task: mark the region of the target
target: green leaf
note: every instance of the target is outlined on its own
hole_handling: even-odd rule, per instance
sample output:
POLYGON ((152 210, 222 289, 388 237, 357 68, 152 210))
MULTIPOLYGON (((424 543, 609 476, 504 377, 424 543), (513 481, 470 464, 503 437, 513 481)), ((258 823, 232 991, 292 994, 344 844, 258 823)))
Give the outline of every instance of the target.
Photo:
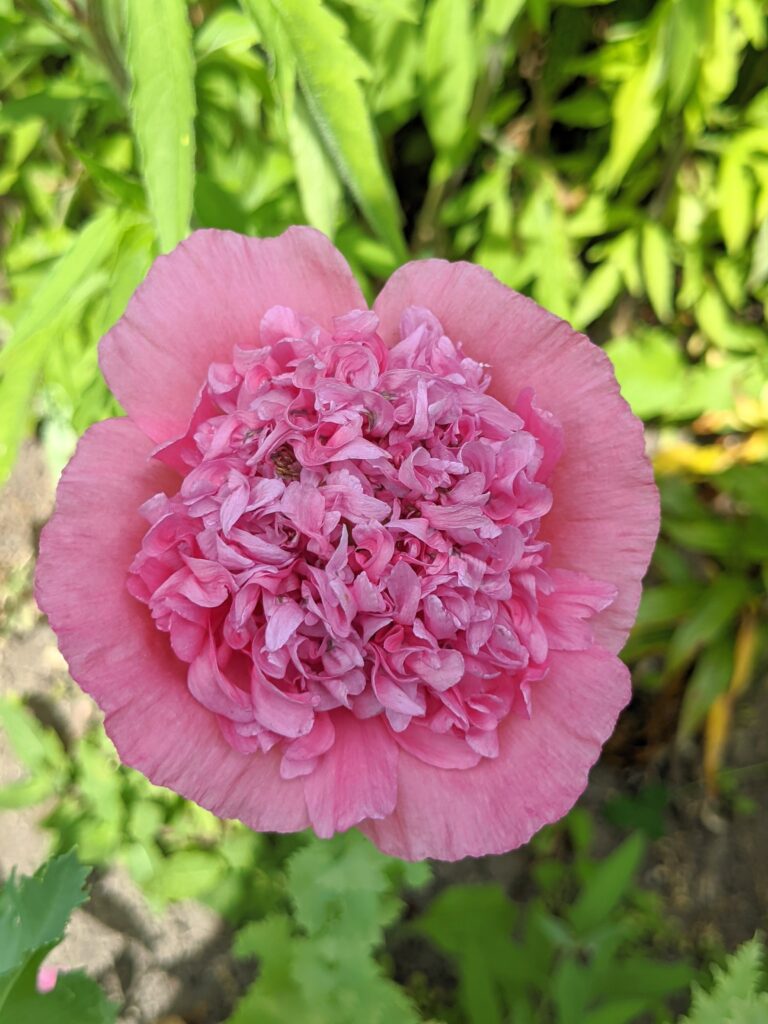
POLYGON ((3 365, 3 376, 0 380, 0 407, 4 414, 0 426, 0 485, 5 482, 14 465, 20 444, 28 432, 33 411, 32 402, 46 348, 46 337, 41 334, 33 339, 27 339, 27 344, 17 347, 8 345, 0 351, 0 359, 3 365))
POLYGON ((691 1013, 680 1020, 678 1024, 753 1024, 757 1024, 768 1019, 768 994, 758 992, 764 983, 762 973, 765 951, 761 941, 756 938, 743 944, 735 954, 727 958, 725 969, 716 967, 713 970, 714 987, 707 993, 700 987, 694 987, 691 1013))
POLYGON ((749 165, 750 155, 736 139, 726 150, 720 164, 717 186, 717 204, 719 221, 728 252, 735 255, 742 251, 752 230, 754 219, 755 181, 749 165))
POLYGON ((517 951, 510 935, 516 919, 516 909, 497 884, 482 885, 454 885, 442 892, 416 922, 416 928, 425 934, 441 949, 456 959, 460 975, 460 1000, 471 1024, 501 1024, 503 1017, 502 993, 517 951))
POLYGON ((0 723, 9 740, 14 753, 28 771, 38 776, 48 773, 57 773, 67 770, 68 758, 56 733, 42 725, 32 712, 28 710, 16 696, 10 696, 0 700, 0 723))
POLYGON ((570 315, 571 323, 579 330, 586 328, 591 324, 611 306, 621 290, 622 280, 618 267, 608 259, 592 272, 579 293, 573 310, 570 315))
POLYGON ((645 841, 643 836, 637 833, 631 836, 606 858, 595 865, 586 883, 568 912, 568 919, 575 930, 581 934, 588 934, 607 920, 626 894, 637 871, 645 851, 645 841))
POLYGON ((150 207, 155 221, 161 250, 166 253, 188 234, 194 188, 194 115, 195 111, 194 68, 191 45, 191 34, 185 0, 135 0, 126 5, 128 35, 127 62, 133 84, 131 110, 134 130, 142 158, 142 170, 150 207))
POLYGON ((194 44, 196 55, 201 60, 223 49, 232 49, 234 53, 247 50, 259 41, 259 34, 250 18, 246 15, 234 9, 225 8, 213 12, 203 23, 195 37, 194 44))
POLYGON ((159 863, 157 871, 146 887, 148 894, 162 901, 190 898, 197 898, 214 888, 226 869, 221 859, 214 850, 190 849, 175 853, 159 863))
POLYGON ((333 239, 338 220, 342 199, 342 191, 335 168, 322 145, 302 97, 298 95, 288 118, 288 137, 295 168, 298 186, 304 212, 309 223, 333 239))
POLYGON ((83 888, 88 870, 78 863, 74 852, 70 852, 44 864, 34 876, 17 880, 13 872, 0 891, 0 1024, 15 1024, 16 1018, 5 1012, 13 996, 14 987, 19 983, 24 988, 24 971, 35 961, 35 968, 46 952, 60 941, 72 910, 86 899, 83 888))
MULTIPOLYGON (((317 0, 269 0, 279 17, 294 58, 307 105, 323 139, 343 178, 372 228, 387 242, 399 259, 405 258, 405 246, 400 226, 400 210, 393 187, 380 157, 377 140, 359 82, 361 60, 344 36, 342 24, 317 0)), ((249 0, 248 8, 258 7, 254 0, 249 0)))
POLYGON ((515 19, 525 6, 526 0, 484 0, 480 18, 480 24, 482 29, 494 35, 501 37, 505 36, 515 19))
POLYGON ((741 577, 722 574, 702 592, 690 616, 675 630, 667 650, 667 670, 671 672, 683 666, 706 644, 711 644, 726 628, 750 596, 752 591, 749 581, 741 577))
POLYGON ((671 320, 673 312, 673 298, 674 270, 671 255, 671 241, 665 230, 654 221, 647 221, 643 226, 641 240, 641 260, 647 293, 656 314, 662 322, 671 320))
POLYGON ((679 343, 673 338, 660 330, 646 332, 639 338, 620 338, 606 344, 605 350, 613 362, 623 396, 638 416, 647 419, 669 412, 672 416, 676 415, 685 387, 685 364, 679 343))
POLYGON ((16 986, 5 1007, 4 1012, 0 1012, 0 1024, 112 1024, 116 1019, 118 1007, 109 1002, 97 983, 80 971, 60 972, 53 990, 43 995, 39 994, 33 985, 16 986))
POLYGON ((455 149, 466 133, 468 113, 471 105, 476 73, 474 51, 472 43, 472 12, 470 0, 432 0, 427 10, 425 25, 424 71, 424 116, 430 136, 438 153, 449 153, 455 149))
POLYGON ((658 67, 656 59, 651 58, 637 69, 619 86, 612 104, 612 127, 609 154, 597 173, 597 183, 612 190, 619 185, 640 151, 657 125, 661 110, 658 89, 658 67))
POLYGON ((689 738, 698 730, 712 705, 718 696, 727 691, 733 668, 733 637, 728 636, 705 648, 698 660, 690 679, 686 686, 683 702, 678 721, 677 735, 679 739, 689 738))
POLYGON ((351 832, 328 841, 313 840, 289 860, 288 889, 296 909, 295 922, 306 934, 301 934, 287 915, 274 915, 246 926, 236 939, 236 953, 241 956, 257 954, 260 960, 259 977, 240 1003, 229 1024, 283 1024, 288 1020, 311 1024, 414 1024, 418 1019, 405 993, 385 977, 371 952, 382 942, 384 927, 400 913, 400 904, 392 897, 389 870, 393 863, 357 833, 351 832))
POLYGON ((16 320, 14 332, 11 339, 0 351, 0 371, 4 369, 6 361, 14 349, 46 327, 54 317, 62 317, 71 304, 72 297, 78 285, 102 266, 115 247, 126 225, 126 219, 115 209, 106 209, 94 217, 76 237, 72 245, 43 277, 40 285, 22 308, 16 320))

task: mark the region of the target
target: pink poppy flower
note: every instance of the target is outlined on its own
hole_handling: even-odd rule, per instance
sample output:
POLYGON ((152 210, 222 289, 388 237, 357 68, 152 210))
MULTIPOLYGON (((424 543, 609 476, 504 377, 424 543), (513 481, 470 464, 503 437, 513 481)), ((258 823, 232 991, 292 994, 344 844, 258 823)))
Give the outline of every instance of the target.
POLYGON ((123 761, 223 817, 238 818, 256 830, 294 831, 311 825, 320 837, 357 825, 384 851, 405 858, 455 858, 507 851, 568 811, 586 785, 587 776, 631 691, 628 671, 617 657, 634 618, 658 523, 658 501, 639 423, 621 398, 608 358, 582 335, 476 266, 432 260, 409 263, 393 275, 370 311, 345 261, 325 237, 308 228, 293 228, 276 239, 252 239, 221 231, 198 231, 154 267, 100 347, 101 368, 128 417, 99 423, 85 434, 59 485, 56 511, 42 537, 36 589, 75 679, 104 709, 106 727, 123 761))

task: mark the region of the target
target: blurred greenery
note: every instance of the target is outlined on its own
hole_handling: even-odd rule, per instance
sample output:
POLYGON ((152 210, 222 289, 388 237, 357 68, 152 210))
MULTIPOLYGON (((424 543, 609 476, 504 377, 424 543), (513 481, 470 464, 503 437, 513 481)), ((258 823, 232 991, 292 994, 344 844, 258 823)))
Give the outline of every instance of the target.
MULTIPOLYGON (((642 721, 624 716, 641 735, 648 760, 669 748, 695 754, 710 795, 721 792, 736 707, 763 672, 768 651, 768 335, 768 5, 762 0, 168 0, 0 0, 0 482, 10 474, 24 438, 39 437, 56 472, 90 423, 120 412, 99 374, 95 348, 155 259, 196 227, 221 227, 264 236, 306 222, 326 232, 346 256, 370 297, 403 260, 430 255, 473 260, 585 331, 610 354, 627 401, 643 419, 662 494, 663 522, 637 625, 623 656, 633 669, 642 721)), ((205 899, 242 930, 237 948, 262 960, 262 973, 232 1020, 298 1020, 310 1022, 361 1020, 360 999, 377 1000, 383 1021, 544 1022, 599 1024, 670 1019, 669 995, 690 981, 690 968, 652 945, 661 917, 636 881, 644 845, 663 834, 667 792, 660 784, 613 796, 605 816, 631 835, 607 858, 592 855, 583 816, 564 825, 572 855, 566 864, 547 854, 547 832, 535 847, 534 897, 521 909, 495 883, 448 886, 415 919, 400 923, 399 886, 419 884, 355 836, 327 844, 257 836, 213 817, 120 768, 100 730, 68 749, 17 702, 5 701, 0 718, 29 776, 0 790, 0 808, 46 802, 54 852, 76 848, 86 864, 123 863, 156 907, 184 895, 205 899), (454 984, 445 999, 410 977, 391 982, 382 943, 400 928, 428 937, 453 966, 454 984), (308 863, 323 887, 306 887, 308 863)), ((696 996, 690 1023, 765 1020, 758 982, 759 947, 751 944, 717 981, 713 997, 696 996)))

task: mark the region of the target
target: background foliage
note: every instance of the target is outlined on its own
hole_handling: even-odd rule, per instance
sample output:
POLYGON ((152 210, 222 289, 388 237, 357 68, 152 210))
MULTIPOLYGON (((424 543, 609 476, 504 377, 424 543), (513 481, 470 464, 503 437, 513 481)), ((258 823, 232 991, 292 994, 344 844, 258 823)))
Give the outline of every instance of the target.
MULTIPOLYGON (((306 222, 331 235, 371 295, 403 259, 429 255, 473 260, 589 333, 611 355, 626 399, 645 421, 663 498, 663 527, 636 629, 626 651, 639 693, 623 727, 631 745, 696 752, 710 795, 721 793, 734 712, 766 661, 765 588, 768 581, 768 337, 768 10, 761 0, 245 0, 0 0, 0 479, 8 476, 24 437, 39 436, 57 470, 86 426, 118 411, 97 370, 96 346, 158 254, 169 250, 194 227, 221 227, 264 236, 306 222)), ((376 1000, 382 1021, 546 1022, 596 1024, 669 1018, 669 995, 688 986, 692 971, 659 946, 662 918, 633 880, 644 855, 638 827, 654 840, 664 827, 653 796, 614 802, 613 821, 636 830, 608 859, 591 854, 583 819, 567 825, 569 857, 548 855, 546 835, 535 848, 537 873, 530 901, 519 910, 501 887, 462 885, 446 888, 406 925, 453 962, 454 985, 444 999, 430 980, 395 987, 380 951, 385 928, 400 928, 399 886, 421 882, 352 837, 332 844, 275 845, 210 817, 114 765, 98 732, 69 751, 14 702, 4 704, 1 718, 30 772, 29 780, 0 793, 0 806, 54 800, 48 823, 59 852, 75 844, 86 863, 123 862, 154 902, 191 895, 206 899, 240 928, 239 952, 260 957, 263 971, 232 1020, 281 1020, 281 1005, 307 1023, 365 1021, 358 1006, 376 1000)), ((730 1015, 697 996, 690 1022, 759 1020, 758 946, 749 946, 729 968, 739 991, 718 983, 730 1015)))

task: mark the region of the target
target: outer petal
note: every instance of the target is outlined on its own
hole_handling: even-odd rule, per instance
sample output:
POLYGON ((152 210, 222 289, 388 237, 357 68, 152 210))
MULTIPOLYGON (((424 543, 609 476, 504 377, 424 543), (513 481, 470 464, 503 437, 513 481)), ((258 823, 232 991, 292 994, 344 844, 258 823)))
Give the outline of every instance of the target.
POLYGON ((410 304, 426 307, 438 317, 449 337, 463 345, 467 355, 492 367, 491 393, 510 406, 524 387, 532 386, 539 404, 554 413, 564 428, 564 451, 550 482, 555 498, 553 508, 543 522, 542 534, 552 545, 552 565, 586 573, 618 587, 617 601, 593 620, 596 639, 613 652, 621 649, 636 615, 642 583, 658 532, 659 506, 652 470, 644 452, 642 427, 621 396, 610 361, 600 349, 561 320, 499 282, 489 272, 470 264, 428 260, 405 265, 392 276, 375 303, 385 342, 394 343, 401 311, 410 304))
POLYGON ((549 677, 536 685, 533 717, 529 720, 512 715, 500 727, 501 750, 497 759, 484 759, 474 768, 462 770, 440 769, 400 751, 398 802, 394 814, 382 821, 364 823, 363 831, 386 853, 414 861, 428 856, 447 860, 504 852, 527 842, 539 828, 560 818, 570 809, 586 786, 588 775, 630 694, 629 672, 619 659, 597 647, 585 652, 553 652, 549 677))
POLYGON ((397 795, 397 768, 399 753, 397 745, 380 718, 358 719, 343 711, 334 714, 335 742, 305 782, 306 800, 313 828, 320 837, 325 838, 358 824, 365 819, 383 819, 393 811, 397 795))
POLYGON ((345 260, 324 235, 308 227, 292 227, 277 238, 256 239, 221 230, 198 230, 169 254, 158 258, 130 302, 123 317, 101 341, 99 355, 101 369, 112 391, 137 425, 158 443, 184 432, 211 362, 230 360, 233 346, 257 347, 260 321, 266 310, 275 305, 287 306, 328 328, 334 316, 368 306, 345 260))
POLYGON ((125 585, 126 572, 147 526, 135 511, 148 497, 166 488, 177 489, 176 475, 147 456, 152 445, 128 419, 103 421, 86 432, 60 481, 55 514, 42 533, 35 594, 56 633, 73 677, 106 712, 105 726, 124 762, 140 770, 155 783, 169 787, 223 817, 238 817, 254 829, 292 831, 308 825, 301 782, 283 781, 279 774, 280 754, 244 756, 235 752, 221 735, 214 715, 196 702, 187 691, 184 666, 171 652, 168 637, 156 631, 146 608, 128 594, 125 585))

